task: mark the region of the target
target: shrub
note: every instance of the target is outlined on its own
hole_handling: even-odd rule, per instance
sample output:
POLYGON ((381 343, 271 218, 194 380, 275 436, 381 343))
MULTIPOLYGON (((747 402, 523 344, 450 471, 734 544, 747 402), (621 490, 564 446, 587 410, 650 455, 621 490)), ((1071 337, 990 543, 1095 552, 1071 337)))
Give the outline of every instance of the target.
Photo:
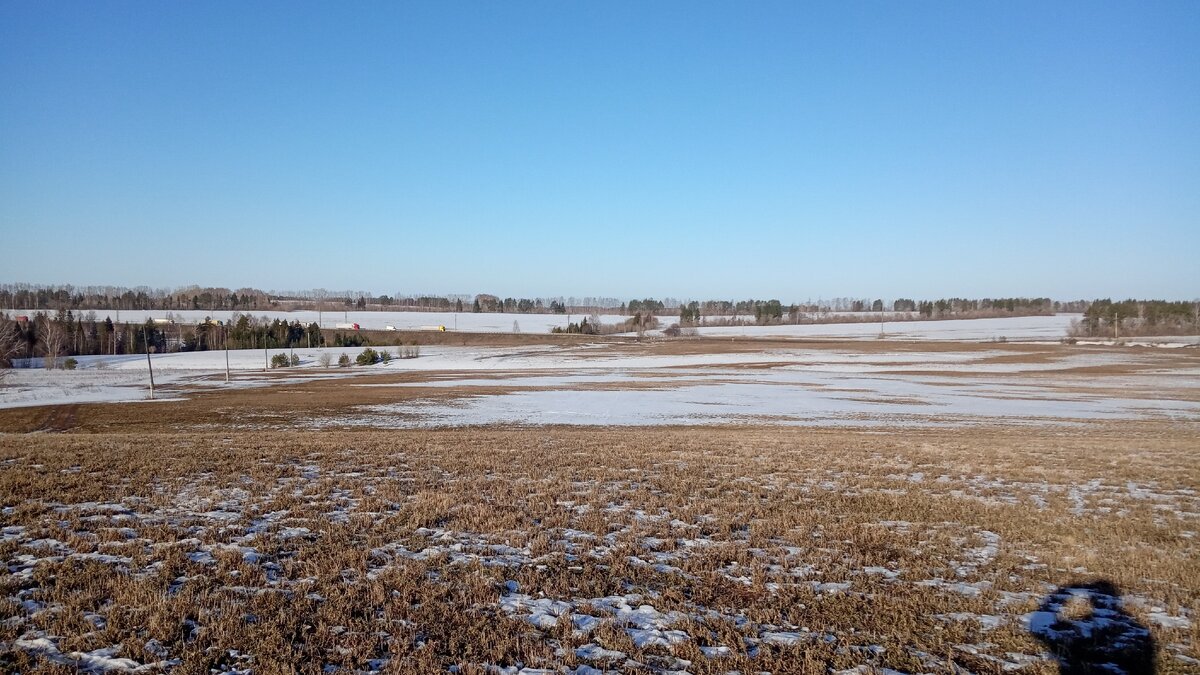
POLYGON ((78 363, 76 359, 71 356, 64 361, 63 365, 64 369, 69 370, 73 370, 77 368, 78 363))
POLYGON ((387 350, 380 350, 378 354, 380 361, 385 364, 390 362, 393 358, 391 352, 387 350))
POLYGON ((290 362, 288 357, 286 354, 280 353, 271 357, 270 362, 272 368, 285 368, 289 366, 290 362))
POLYGON ((300 362, 300 358, 298 355, 292 354, 290 360, 290 364, 293 368, 299 366, 300 362))
POLYGON ((327 368, 331 366, 332 360, 332 354, 326 352, 322 352, 318 358, 318 362, 320 366, 327 368))
POLYGON ((360 353, 356 359, 357 365, 371 365, 377 362, 379 357, 378 353, 370 347, 367 347, 360 353))
POLYGON ((347 367, 351 365, 351 361, 348 355, 344 354, 339 355, 338 362, 338 367, 347 367))
POLYGON ((584 317, 579 323, 570 323, 565 327, 557 326, 551 329, 551 333, 583 334, 592 335, 599 334, 600 329, 597 321, 589 322, 588 318, 584 317))

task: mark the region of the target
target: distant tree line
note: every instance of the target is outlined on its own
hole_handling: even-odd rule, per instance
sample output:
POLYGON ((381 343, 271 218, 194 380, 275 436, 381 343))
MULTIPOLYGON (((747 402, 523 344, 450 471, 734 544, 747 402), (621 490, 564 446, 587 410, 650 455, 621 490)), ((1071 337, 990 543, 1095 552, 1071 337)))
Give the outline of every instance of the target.
POLYGON ((141 287, 5 284, 0 286, 0 308, 31 311, 86 310, 127 310, 160 311, 183 310, 235 311, 270 310, 286 311, 307 310, 413 311, 535 313, 586 313, 597 310, 615 310, 623 305, 619 299, 602 297, 504 298, 489 294, 467 295, 376 295, 363 291, 331 291, 319 288, 305 291, 270 292, 252 288, 231 289, 188 286, 176 289, 141 287))
MULTIPOLYGON (((902 298, 894 301, 891 308, 896 312, 917 312, 921 317, 928 318, 960 317, 967 318, 1013 315, 1025 316, 1036 315, 1050 315, 1059 310, 1054 302, 1048 298, 1015 298, 977 299, 955 298, 918 301, 902 298)), ((876 299, 873 311, 882 311, 882 302, 876 299)))
POLYGON ((653 314, 638 312, 623 321, 608 324, 602 323, 599 314, 593 314, 589 317, 585 316, 578 322, 570 322, 565 326, 557 326, 551 329, 551 333, 597 335, 608 335, 618 333, 637 333, 640 337, 645 331, 659 328, 659 321, 653 314))
POLYGON ((109 287, 39 286, 24 284, 0 284, 0 307, 22 310, 79 310, 83 309, 102 310, 228 310, 239 311, 277 309, 278 305, 269 295, 256 289, 237 289, 188 287, 175 290, 162 289, 109 287))
MULTIPOLYGON (((143 323, 115 323, 109 316, 99 320, 93 310, 86 313, 67 310, 54 313, 39 312, 19 321, 12 316, 0 314, 0 367, 11 367, 14 359, 45 357, 50 368, 62 357, 89 355, 111 355, 202 351, 217 349, 278 349, 292 347, 319 347, 328 344, 315 322, 305 325, 298 321, 289 322, 277 319, 264 321, 242 313, 230 324, 203 323, 192 325, 147 321, 143 323)), ((339 346, 361 346, 367 340, 357 333, 346 335, 335 333, 334 345, 339 346)))
POLYGON ((1200 301, 1126 300, 1117 302, 1107 298, 1093 300, 1086 309, 1081 320, 1072 328, 1072 335, 1078 337, 1098 337, 1113 338, 1162 335, 1200 334, 1200 301))
POLYGON ((891 317, 879 317, 886 310, 883 299, 840 299, 835 303, 809 302, 786 305, 777 299, 728 301, 713 300, 688 302, 678 306, 679 326, 719 325, 828 323, 854 321, 903 320, 1048 315, 1060 310, 1060 304, 1045 298, 958 299, 918 300, 902 298, 891 302, 891 317))
POLYGON ((641 312, 648 312, 652 314, 662 312, 668 308, 663 301, 656 300, 652 298, 648 298, 641 300, 631 300, 626 304, 621 304, 621 314, 633 314, 641 312))
MULTIPOLYGON (((748 323, 783 323, 830 322, 834 313, 881 313, 890 308, 894 319, 925 319, 1044 315, 1059 312, 1084 313, 1092 303, 1084 300, 1058 302, 1045 298, 949 298, 920 300, 902 297, 887 303, 882 299, 844 297, 787 304, 776 299, 688 300, 644 298, 625 301, 606 297, 503 297, 487 293, 472 295, 376 295, 363 291, 331 291, 319 288, 305 291, 269 292, 252 288, 235 289, 191 286, 176 289, 132 288, 109 286, 43 286, 27 284, 0 284, 0 308, 48 312, 93 310, 111 312, 118 319, 120 310, 166 311, 193 310, 247 312, 270 310, 361 310, 578 314, 619 313, 626 316, 643 315, 667 316, 678 313, 680 325, 691 326, 748 323)), ((864 316, 864 322, 876 319, 864 316)))
MULTIPOLYGON (((841 298, 834 301, 825 301, 785 304, 777 299, 717 300, 692 301, 678 304, 680 325, 730 325, 752 321, 758 323, 817 323, 846 320, 845 313, 880 313, 888 309, 894 314, 911 315, 898 317, 910 319, 935 318, 972 318, 1004 316, 1048 315, 1059 311, 1070 312, 1082 312, 1087 303, 1083 302, 1056 303, 1047 298, 1017 298, 975 299, 955 298, 921 301, 904 298, 894 300, 889 308, 882 299, 857 299, 841 298)), ((647 301, 635 301, 639 307, 647 307, 647 301)), ((879 317, 863 316, 863 320, 874 321, 879 317)), ((661 304, 649 305, 661 313, 661 304)))
POLYGON ((165 327, 149 321, 145 323, 114 323, 111 319, 97 320, 92 312, 87 315, 66 310, 52 315, 42 312, 36 313, 26 320, 18 321, 7 315, 0 317, 0 333, 6 337, 2 351, 6 356, 3 366, 10 367, 14 359, 46 357, 48 367, 53 367, 59 357, 102 354, 142 354, 148 351, 166 351, 172 340, 165 327))
POLYGON ((408 296, 399 294, 395 296, 383 295, 376 296, 363 292, 333 292, 317 289, 312 291, 290 292, 272 298, 280 304, 292 309, 317 309, 319 305, 329 309, 356 309, 366 311, 425 311, 491 313, 587 313, 599 310, 614 310, 621 304, 617 299, 592 297, 578 298, 528 298, 506 297, 490 294, 434 296, 430 295, 408 296))

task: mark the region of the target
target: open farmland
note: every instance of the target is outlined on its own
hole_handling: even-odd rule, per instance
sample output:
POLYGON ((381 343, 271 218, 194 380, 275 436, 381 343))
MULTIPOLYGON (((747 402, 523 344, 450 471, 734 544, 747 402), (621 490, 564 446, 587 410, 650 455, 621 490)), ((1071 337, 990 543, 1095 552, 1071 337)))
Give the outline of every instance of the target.
POLYGON ((4 543, 3 664, 24 672, 69 663, 99 669, 173 668, 179 672, 320 672, 328 668, 388 672, 514 672, 520 668, 715 673, 893 669, 902 672, 1054 672, 1030 625, 1044 625, 1038 606, 1059 585, 1103 577, 1116 585, 1131 623, 1108 627, 1117 633, 1147 628, 1161 647, 1161 673, 1195 669, 1197 594, 1195 527, 1200 510, 1193 428, 1142 424, 1091 427, 1086 434, 1054 429, 879 433, 776 429, 479 431, 66 434, 3 437, 4 543))
POLYGON ((101 2, 0 1, 0 675, 1200 675, 1200 0, 1057 2, 101 2))
MULTIPOLYGON (((1054 673, 1068 625, 1054 623, 1059 609, 1108 637, 1101 643, 1156 644, 1159 673, 1194 672, 1200 663, 1198 559, 1200 358, 1193 350, 981 343, 725 341, 699 339, 661 342, 603 341, 558 345, 426 348, 420 357, 367 367, 322 369, 305 349, 302 368, 263 372, 260 352, 232 354, 233 382, 225 384, 222 352, 157 357, 163 378, 158 401, 144 402, 143 359, 83 359, 77 372, 15 371, 15 392, 39 377, 54 378, 57 406, 26 397, 0 412, 0 478, 4 563, 0 666, 18 671, 323 672, 899 672, 1054 673), (126 403, 71 401, 80 381, 102 399, 126 403), (1097 619, 1071 605, 1090 592, 1097 619)), ((1105 655, 1128 672, 1144 672, 1146 652, 1131 648, 1105 655)))
MULTIPOLYGON (((153 355, 158 401, 149 403, 146 355, 80 357, 77 371, 13 370, 0 394, 0 408, 35 408, 48 404, 118 401, 155 406, 155 416, 181 420, 196 409, 220 409, 209 427, 260 428, 269 417, 274 425, 295 429, 356 426, 381 428, 507 424, 657 425, 666 424, 939 425, 973 423, 1031 423, 1129 419, 1196 419, 1200 414, 1200 356, 1195 349, 1121 348, 1082 345, 890 341, 715 340, 636 341, 622 338, 505 346, 423 346, 419 357, 350 368, 324 367, 321 358, 355 357, 360 348, 294 349, 299 367, 267 370, 268 356, 289 351, 235 350, 153 355), (224 381, 227 357, 232 381, 224 381), (189 405, 177 405, 175 399, 193 399, 189 405)), ((129 413, 139 420, 147 416, 136 408, 129 413)))

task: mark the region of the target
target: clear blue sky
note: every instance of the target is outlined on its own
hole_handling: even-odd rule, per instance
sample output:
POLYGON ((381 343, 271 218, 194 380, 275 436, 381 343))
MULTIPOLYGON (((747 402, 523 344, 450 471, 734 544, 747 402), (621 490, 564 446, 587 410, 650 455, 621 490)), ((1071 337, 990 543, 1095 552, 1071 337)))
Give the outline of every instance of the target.
POLYGON ((0 2, 0 281, 171 286, 189 283, 286 289, 321 287, 410 292, 704 297, 969 296, 1005 295, 1199 297, 1200 269, 1200 2, 671 2, 287 3, 199 2, 0 2))

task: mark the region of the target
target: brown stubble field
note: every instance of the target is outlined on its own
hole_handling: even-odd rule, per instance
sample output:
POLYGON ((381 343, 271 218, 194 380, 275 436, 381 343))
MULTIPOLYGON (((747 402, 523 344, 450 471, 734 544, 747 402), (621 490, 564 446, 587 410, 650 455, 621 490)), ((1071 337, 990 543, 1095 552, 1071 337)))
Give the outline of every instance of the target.
POLYGON ((320 672, 327 667, 379 672, 515 672, 522 667, 574 672, 828 672, 841 669, 1052 673, 1057 668, 1021 622, 1055 586, 1106 578, 1120 588, 1128 614, 1153 633, 1161 673, 1193 672, 1197 669, 1200 573, 1195 535, 1200 514, 1196 424, 1167 421, 1014 428, 824 430, 776 428, 472 429, 405 431, 262 431, 173 433, 171 421, 118 433, 0 434, 4 577, 0 591, 0 666, 11 672, 69 672, 100 659, 180 672, 320 672))

